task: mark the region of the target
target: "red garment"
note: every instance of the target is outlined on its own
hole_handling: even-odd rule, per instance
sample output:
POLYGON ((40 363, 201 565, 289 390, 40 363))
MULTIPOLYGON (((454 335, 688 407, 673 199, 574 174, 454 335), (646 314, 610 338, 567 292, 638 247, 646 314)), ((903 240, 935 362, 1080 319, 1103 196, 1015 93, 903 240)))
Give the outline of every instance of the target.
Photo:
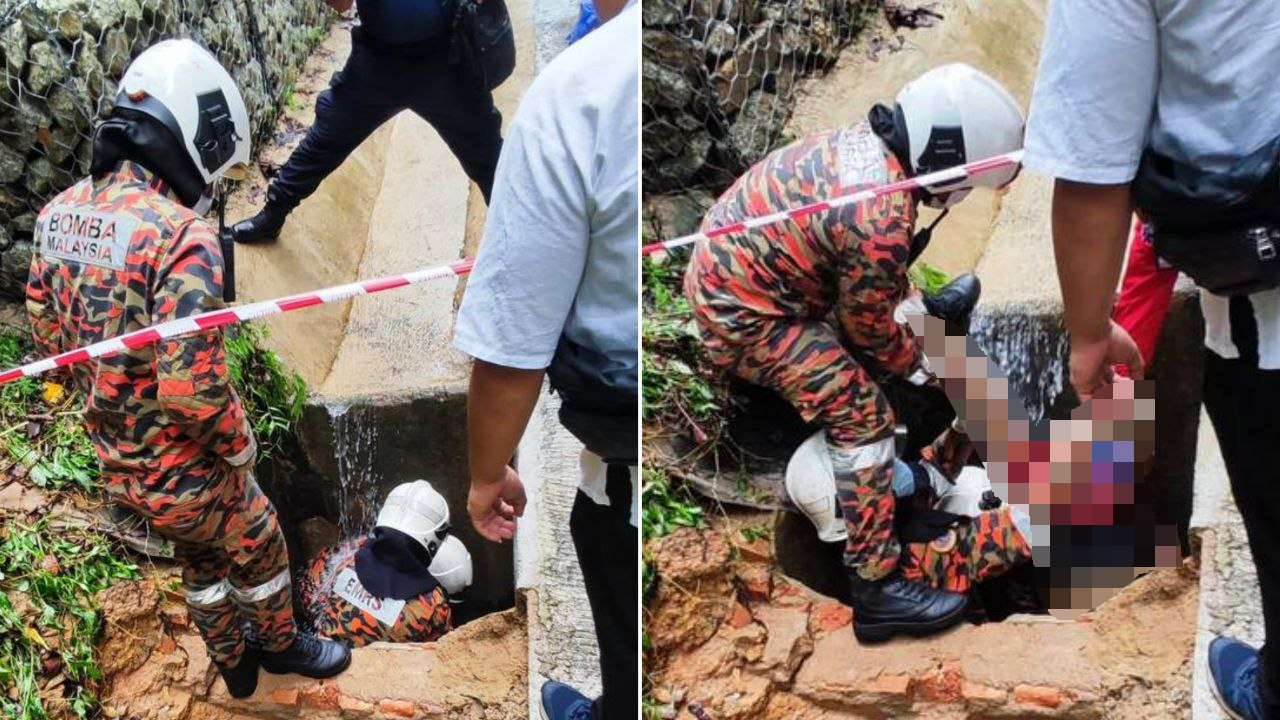
MULTIPOLYGON (((1170 303, 1178 272, 1173 267, 1161 267, 1152 245, 1145 231, 1145 226, 1140 220, 1135 226, 1128 262, 1119 297, 1113 309, 1112 319, 1127 331, 1135 342, 1145 363, 1151 362, 1170 303)), ((1129 376, 1127 365, 1117 365, 1114 369, 1118 375, 1129 376)))

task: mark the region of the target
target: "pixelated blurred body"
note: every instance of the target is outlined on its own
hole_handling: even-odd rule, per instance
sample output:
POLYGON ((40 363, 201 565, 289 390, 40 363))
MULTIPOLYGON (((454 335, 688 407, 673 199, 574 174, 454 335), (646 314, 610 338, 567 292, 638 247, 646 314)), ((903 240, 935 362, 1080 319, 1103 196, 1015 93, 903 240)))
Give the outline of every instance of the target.
POLYGON ((908 319, 987 468, 995 493, 1030 516, 1031 549, 1046 606, 1057 616, 1073 617, 1097 606, 1145 571, 1179 564, 1179 545, 1173 525, 1157 525, 1151 509, 1143 468, 1154 448, 1154 389, 1150 381, 1123 382, 1110 385, 1073 411, 1070 419, 1033 422, 1000 368, 968 336, 949 334, 943 320, 913 313, 908 319))

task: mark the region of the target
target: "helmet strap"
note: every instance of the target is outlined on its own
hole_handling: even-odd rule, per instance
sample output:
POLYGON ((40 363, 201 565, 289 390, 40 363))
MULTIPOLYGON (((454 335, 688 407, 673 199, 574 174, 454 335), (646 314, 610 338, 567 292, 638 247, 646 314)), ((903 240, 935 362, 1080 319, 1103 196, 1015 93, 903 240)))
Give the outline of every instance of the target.
POLYGON ((912 265, 926 249, 931 242, 933 230, 949 213, 949 208, 945 208, 927 227, 918 231, 913 237, 911 241, 908 263, 908 267, 912 265))
POLYGON ((905 119, 900 105, 895 104, 892 109, 882 104, 875 104, 868 113, 867 120, 872 130, 886 145, 898 161, 907 177, 913 177, 916 173, 910 159, 909 140, 905 119))
POLYGON ((227 190, 224 182, 215 181, 214 188, 218 212, 218 236, 224 265, 223 278, 223 301, 230 303, 236 301, 235 248, 234 236, 226 223, 226 210, 230 194, 227 190))

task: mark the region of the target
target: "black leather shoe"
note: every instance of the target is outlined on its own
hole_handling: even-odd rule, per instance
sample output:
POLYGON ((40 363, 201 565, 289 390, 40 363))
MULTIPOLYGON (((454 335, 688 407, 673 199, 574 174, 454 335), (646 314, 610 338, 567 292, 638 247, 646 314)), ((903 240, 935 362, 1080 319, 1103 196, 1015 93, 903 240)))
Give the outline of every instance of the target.
POLYGON ((909 581, 895 573, 880 581, 868 581, 854 576, 851 581, 851 598, 854 611, 853 628, 855 636, 860 643, 872 644, 887 641, 899 634, 921 637, 939 633, 950 628, 964 619, 968 601, 968 595, 935 589, 923 584, 909 581))
POLYGON ((243 244, 250 244, 273 240, 277 238, 292 208, 268 201, 261 211, 252 217, 234 224, 231 228, 232 236, 235 242, 243 244))
POLYGON ((922 299, 929 314, 954 323, 966 331, 968 331, 973 310, 979 299, 981 292, 981 284, 977 276, 971 272, 957 277, 933 295, 925 294, 922 299))
POLYGON ((323 679, 335 676, 347 669, 351 661, 351 651, 346 645, 340 642, 299 633, 291 646, 280 652, 262 652, 261 665, 265 671, 275 674, 296 674, 315 679, 323 679))
POLYGON ((231 668, 223 668, 219 667, 219 671, 226 685, 229 695, 234 698, 241 699, 249 697, 255 693, 258 684, 260 656, 260 648, 253 643, 249 643, 237 664, 231 668))

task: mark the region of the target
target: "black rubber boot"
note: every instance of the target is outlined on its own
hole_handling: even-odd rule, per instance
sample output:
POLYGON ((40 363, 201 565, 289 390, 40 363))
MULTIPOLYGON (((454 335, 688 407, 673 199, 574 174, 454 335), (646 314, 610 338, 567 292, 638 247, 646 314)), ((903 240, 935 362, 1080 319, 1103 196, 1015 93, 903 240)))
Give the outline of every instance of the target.
POLYGON ((230 696, 239 699, 250 697, 257 690, 260 662, 260 648, 252 643, 248 643, 238 663, 233 667, 228 669, 219 667, 219 671, 225 683, 230 696))
POLYGON ((277 202, 268 201, 261 211, 252 217, 234 224, 230 229, 235 242, 243 244, 253 244, 273 240, 277 238, 289 214, 293 208, 277 202))
POLYGON ((939 633, 950 628, 964 619, 968 601, 968 595, 935 589, 923 584, 909 581, 895 573, 879 581, 868 581, 854 576, 851 580, 851 598, 854 611, 853 628, 855 636, 860 643, 869 644, 884 642, 900 634, 921 637, 939 633))
POLYGON ((933 295, 925 294, 922 299, 929 314, 954 323, 967 332, 969 328, 972 314, 981 294, 981 284, 977 276, 971 272, 957 277, 933 295))
POLYGON ((351 661, 351 651, 344 643, 326 639, 321 639, 310 635, 299 633, 291 646, 280 652, 262 652, 261 665, 265 671, 275 674, 296 674, 315 679, 323 679, 335 676, 347 669, 351 661))

